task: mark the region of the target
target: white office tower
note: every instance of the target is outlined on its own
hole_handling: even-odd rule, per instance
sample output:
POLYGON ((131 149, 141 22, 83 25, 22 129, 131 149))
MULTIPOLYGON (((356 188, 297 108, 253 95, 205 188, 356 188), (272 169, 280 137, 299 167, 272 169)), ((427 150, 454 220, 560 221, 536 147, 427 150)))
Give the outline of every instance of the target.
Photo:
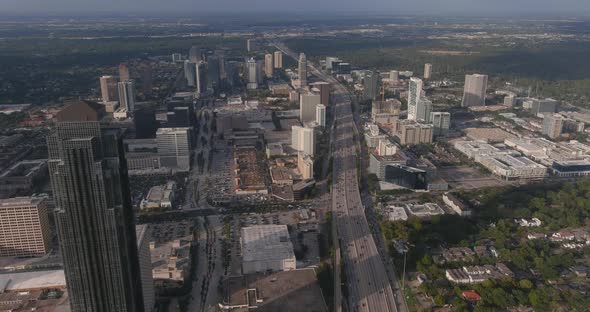
POLYGON ((251 58, 247 61, 246 65, 247 83, 247 89, 256 89, 258 88, 257 69, 257 63, 255 59, 251 58))
POLYGON ((433 105, 431 101, 427 99, 424 98, 419 100, 417 107, 417 113, 416 120, 422 120, 420 121, 430 122, 430 116, 432 111, 432 107, 433 105))
POLYGON ((428 63, 426 63, 424 67, 424 79, 430 79, 432 76, 432 64, 428 63))
POLYGON ((172 56, 172 62, 174 63, 183 61, 182 60, 182 55, 179 53, 173 53, 172 56))
POLYGON ((281 51, 275 51, 274 54, 274 68, 277 69, 282 69, 283 67, 283 55, 281 51))
POLYGON ((306 154, 304 155, 309 155, 313 156, 315 153, 315 136, 313 128, 309 128, 297 126, 292 126, 292 148, 299 152, 306 154))
POLYGON ((190 128, 186 127, 182 128, 160 128, 157 130, 156 137, 158 153, 160 160, 161 166, 173 169, 179 171, 190 171, 190 128))
POLYGON ((474 74, 472 75, 466 75, 465 79, 464 92, 462 103, 462 107, 479 106, 485 106, 485 100, 487 87, 488 75, 474 74))
POLYGON ((389 77, 391 82, 398 82, 399 80, 399 71, 395 70, 391 70, 390 73, 389 77))
POLYGON ((112 76, 104 76, 100 77, 100 82, 102 102, 105 103, 115 101, 117 100, 117 81, 116 77, 112 76))
POLYGON ((207 89, 208 82, 207 81, 207 63, 201 61, 196 64, 195 65, 195 82, 196 90, 197 94, 202 95, 206 93, 207 89))
POLYGON ((450 127, 451 120, 451 116, 449 112, 431 112, 430 115, 430 121, 433 125, 433 135, 438 136, 442 136, 446 135, 450 127))
POLYGON ((300 85, 298 87, 303 88, 308 85, 307 84, 307 64, 306 57, 304 53, 300 53, 299 58, 298 69, 298 73, 300 85))
POLYGON ((134 109, 135 100, 134 83, 131 79, 126 81, 120 82, 118 84, 118 89, 119 101, 120 107, 125 109, 129 114, 133 113, 134 109))
POLYGON ((265 55, 264 67, 265 75, 268 77, 272 77, 273 75, 274 67, 273 54, 269 54, 271 53, 265 55))
POLYGON ((417 120, 418 108, 418 104, 421 99, 422 94, 423 82, 420 78, 412 77, 409 82, 408 105, 408 120, 417 120))
POLYGON ((187 85, 193 87, 196 85, 196 64, 189 61, 190 60, 185 60, 184 63, 184 72, 185 78, 187 82, 187 85))
POLYGON ((305 94, 300 94, 300 120, 303 124, 315 121, 316 117, 316 106, 321 103, 321 95, 316 93, 309 93, 305 94))
POLYGON ((254 39, 247 39, 247 51, 250 52, 254 51, 256 48, 256 40, 254 39))
POLYGON ((317 106, 316 104, 316 122, 319 126, 324 127, 326 126, 326 106, 322 104, 318 104, 317 106))

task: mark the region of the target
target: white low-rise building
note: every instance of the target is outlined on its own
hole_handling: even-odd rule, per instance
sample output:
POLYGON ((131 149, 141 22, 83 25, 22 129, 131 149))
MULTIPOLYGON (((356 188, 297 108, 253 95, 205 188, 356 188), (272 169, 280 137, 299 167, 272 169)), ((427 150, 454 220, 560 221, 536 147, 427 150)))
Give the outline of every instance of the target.
POLYGON ((424 204, 406 204, 406 208, 409 213, 419 218, 425 218, 444 214, 445 212, 439 205, 435 203, 426 203, 424 204))
POLYGON ((391 206, 392 205, 388 206, 383 210, 383 214, 386 219, 390 221, 405 221, 408 219, 408 215, 403 207, 391 206))
POLYGON ((172 208, 173 203, 174 199, 174 195, 176 190, 176 182, 170 181, 165 185, 160 185, 152 187, 145 198, 141 202, 140 207, 142 210, 159 209, 168 209, 172 208))
POLYGON ((258 225, 256 226, 246 227, 242 228, 241 233, 242 274, 246 274, 258 272, 277 271, 284 271, 296 269, 296 261, 292 243, 289 237, 288 229, 286 225, 258 225))

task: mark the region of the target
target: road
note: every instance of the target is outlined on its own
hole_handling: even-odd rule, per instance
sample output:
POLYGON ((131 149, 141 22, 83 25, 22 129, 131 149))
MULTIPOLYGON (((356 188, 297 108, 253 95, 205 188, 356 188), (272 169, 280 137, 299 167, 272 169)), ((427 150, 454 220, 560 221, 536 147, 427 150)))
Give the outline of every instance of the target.
MULTIPOLYGON (((388 277, 388 271, 378 250, 366 218, 359 190, 357 171, 357 138, 354 134, 356 129, 353 118, 351 98, 346 88, 334 78, 320 71, 313 64, 307 63, 312 73, 332 85, 335 121, 333 155, 334 159, 332 177, 332 204, 333 218, 341 251, 343 271, 342 283, 348 285, 347 292, 347 302, 339 302, 337 293, 335 305, 336 311, 342 311, 341 304, 345 305, 347 311, 401 311, 405 309, 398 305, 388 277)), ((277 48, 290 57, 297 59, 297 55, 280 44, 276 44, 277 48)), ((335 276, 338 280, 339 271, 335 268, 335 276)))

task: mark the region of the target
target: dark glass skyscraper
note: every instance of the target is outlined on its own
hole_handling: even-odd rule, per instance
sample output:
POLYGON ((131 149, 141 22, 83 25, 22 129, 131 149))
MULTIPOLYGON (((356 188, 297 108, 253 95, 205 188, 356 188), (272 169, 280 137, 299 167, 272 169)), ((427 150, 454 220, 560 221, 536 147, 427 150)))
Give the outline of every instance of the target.
POLYGON ((71 306, 73 312, 117 312, 144 311, 133 213, 130 198, 126 164, 120 130, 116 129, 101 129, 99 122, 60 122, 48 138, 50 175, 56 206, 55 215, 71 306))

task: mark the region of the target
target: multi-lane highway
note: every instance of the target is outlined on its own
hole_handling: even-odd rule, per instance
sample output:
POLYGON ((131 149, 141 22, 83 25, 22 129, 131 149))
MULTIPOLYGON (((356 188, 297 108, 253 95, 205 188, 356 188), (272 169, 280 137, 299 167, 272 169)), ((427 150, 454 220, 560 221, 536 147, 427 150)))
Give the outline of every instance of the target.
MULTIPOLYGON (((367 221, 359 190, 357 172, 357 138, 355 134, 356 129, 353 118, 350 96, 346 88, 334 78, 320 71, 308 62, 309 68, 313 74, 326 81, 332 85, 332 100, 334 107, 335 124, 333 137, 332 208, 335 230, 339 244, 335 244, 337 254, 340 249, 341 260, 337 257, 335 267, 338 271, 339 263, 344 269, 341 277, 336 270, 336 281, 340 279, 346 286, 346 301, 341 302, 339 289, 336 289, 335 304, 336 311, 344 310, 351 311, 395 311, 406 310, 398 305, 388 277, 391 271, 387 270, 382 258, 378 251, 367 221)), ((283 46, 277 43, 276 47, 289 56, 297 59, 297 55, 283 46)))

